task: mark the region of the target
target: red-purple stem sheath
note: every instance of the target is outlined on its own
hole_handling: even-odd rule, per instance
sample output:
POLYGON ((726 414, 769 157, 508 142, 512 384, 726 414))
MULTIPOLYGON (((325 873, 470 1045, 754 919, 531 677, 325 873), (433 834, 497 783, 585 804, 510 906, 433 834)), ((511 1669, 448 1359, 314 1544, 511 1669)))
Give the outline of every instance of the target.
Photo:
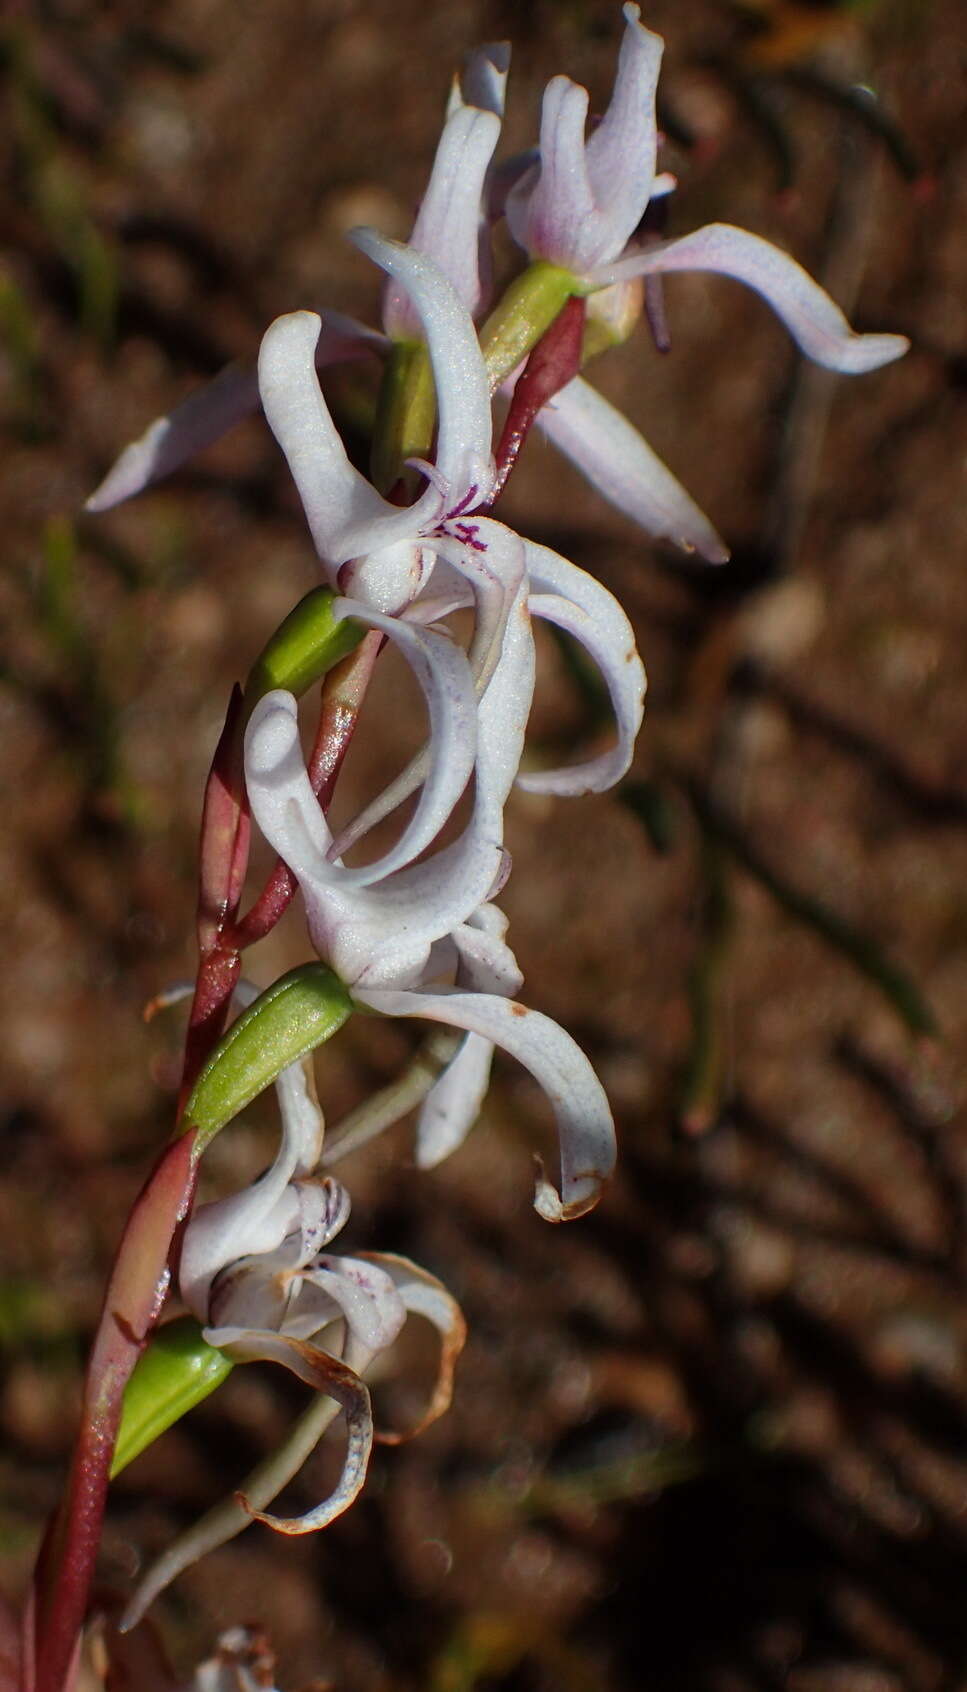
POLYGON ((65 1497, 43 1545, 36 1574, 36 1692, 63 1692, 84 1618, 99 1545, 111 1464, 121 1415, 123 1390, 161 1309, 170 1280, 169 1256, 178 1225, 188 1212, 195 1184, 194 1133, 190 1130, 169 1144, 138 1196, 128 1218, 106 1292, 101 1318, 88 1363, 79 1434, 65 1497))
POLYGON ((513 469, 525 440, 541 409, 579 373, 586 309, 585 299, 572 296, 533 349, 517 381, 496 451, 496 478, 490 502, 491 506, 499 498, 513 469))

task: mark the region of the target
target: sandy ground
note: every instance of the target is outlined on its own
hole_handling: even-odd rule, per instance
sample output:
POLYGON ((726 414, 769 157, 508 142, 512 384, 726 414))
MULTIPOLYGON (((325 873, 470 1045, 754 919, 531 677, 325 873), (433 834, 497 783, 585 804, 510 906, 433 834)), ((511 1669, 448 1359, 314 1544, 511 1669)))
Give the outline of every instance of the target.
MULTIPOLYGON (((643 333, 599 375, 706 508, 735 553, 718 573, 688 566, 643 539, 535 439, 500 510, 602 577, 634 618, 651 688, 635 771, 639 803, 513 799, 507 820, 515 871, 504 898, 530 1004, 561 1020, 590 1052, 616 1106, 621 1174, 594 1216, 554 1231, 530 1211, 531 1150, 552 1148, 545 1104, 520 1070, 504 1062, 471 1141, 436 1173, 415 1172, 407 1123, 354 1159, 352 1244, 407 1252, 440 1275, 461 1299, 471 1330, 450 1416, 412 1446, 378 1453, 363 1502, 321 1537, 281 1543, 257 1527, 183 1579, 155 1612, 183 1672, 231 1622, 262 1622, 279 1648, 279 1685, 347 1689, 662 1692, 955 1692, 967 1685, 967 1327, 963 1311, 965 1150, 957 1124, 967 1046, 967 776, 963 770, 967 140, 963 122, 967 37, 959 1, 761 8, 762 34, 724 0, 664 1, 646 17, 669 38, 665 92, 674 231, 725 218, 777 239, 825 280, 861 328, 903 330, 915 345, 903 363, 856 381, 804 372, 761 303, 731 284, 693 276, 668 287, 673 351, 660 359, 643 333), (872 84, 919 162, 911 178, 828 88, 872 84)), ((10 96, 0 123, 3 488, 2 856, 4 1116, 0 1558, 13 1593, 65 1475, 83 1354, 122 1217, 170 1123, 179 1033, 175 1016, 143 1026, 143 1001, 193 968, 193 852, 202 784, 229 686, 314 575, 309 543, 277 450, 254 421, 166 486, 106 519, 80 518, 81 503, 123 443, 231 356, 248 356, 276 312, 323 303, 375 317, 375 278, 341 237, 359 221, 404 236, 430 160, 448 75, 467 43, 511 34, 516 42, 507 150, 533 138, 543 80, 565 68, 605 101, 620 19, 612 4, 376 4, 189 0, 167 5, 14 7, 2 27, 10 96)), ((294 1414, 299 1393, 276 1374, 245 1370, 123 1476, 111 1500, 102 1571, 115 1588, 252 1465, 294 1414)), ((317 1065, 331 1121, 399 1069, 416 1037, 352 1024, 317 1065)), ((416 735, 398 680, 386 675, 348 769, 342 805, 397 767, 416 735)), ((532 730, 535 758, 596 736, 588 701, 547 642, 532 730)), ((214 1146, 205 1179, 212 1194, 253 1176, 272 1154, 267 1108, 214 1146)), ((252 962, 263 983, 306 953, 293 913, 252 962)), ((388 1413, 405 1413, 428 1356, 413 1349, 379 1392, 388 1413)), ((289 1495, 305 1508, 332 1469, 321 1453, 289 1495)), ((366 396, 342 380, 332 396, 349 422, 366 396)))

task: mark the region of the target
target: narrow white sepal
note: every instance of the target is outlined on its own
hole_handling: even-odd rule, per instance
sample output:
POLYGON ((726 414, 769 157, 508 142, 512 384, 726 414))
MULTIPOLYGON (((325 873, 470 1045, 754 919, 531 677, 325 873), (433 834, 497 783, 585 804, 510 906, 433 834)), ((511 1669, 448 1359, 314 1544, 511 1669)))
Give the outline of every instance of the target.
POLYGON ((538 415, 538 424, 554 445, 568 456, 602 495, 652 535, 694 551, 711 563, 724 563, 729 557, 728 549, 700 509, 631 423, 591 385, 577 376, 538 415))
MULTIPOLYGON (((484 216, 484 181, 500 135, 500 119, 493 112, 465 105, 448 117, 438 145, 431 177, 408 242, 411 249, 433 261, 450 282, 468 312, 474 317, 482 301, 480 234, 484 216)), ((406 287, 392 279, 384 291, 383 322, 387 334, 396 339, 420 338, 421 324, 406 287)))
POLYGON ((847 374, 859 374, 873 370, 902 356, 910 348, 908 339, 896 334, 856 334, 835 302, 791 256, 759 236, 727 224, 711 224, 681 238, 597 267, 589 277, 601 287, 633 277, 684 271, 706 271, 728 276, 749 286, 767 301, 804 353, 820 365, 847 374))
MULTIPOLYGON (((214 379, 190 393, 171 413, 155 420, 139 439, 127 446, 85 505, 85 509, 93 514, 112 508, 177 470, 184 462, 212 445, 259 406, 258 376, 254 365, 233 363, 221 371, 214 379)), ((314 352, 317 368, 344 362, 386 349, 385 337, 341 313, 326 311, 321 316, 322 326, 314 352)))

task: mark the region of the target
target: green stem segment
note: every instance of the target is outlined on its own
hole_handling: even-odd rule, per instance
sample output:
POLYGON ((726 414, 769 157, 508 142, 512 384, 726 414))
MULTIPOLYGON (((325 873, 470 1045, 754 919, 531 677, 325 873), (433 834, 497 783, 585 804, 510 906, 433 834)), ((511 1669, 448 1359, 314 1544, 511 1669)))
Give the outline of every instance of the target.
POLYGON ((557 318, 571 297, 583 295, 588 290, 572 272, 541 259, 533 263, 510 284, 497 306, 481 328, 479 338, 492 389, 496 389, 530 353, 557 318))
POLYGON ((384 366, 371 451, 371 470, 375 486, 387 496, 405 473, 407 461, 413 458, 428 458, 431 452, 436 421, 436 396, 428 349, 423 342, 399 341, 393 343, 384 366))

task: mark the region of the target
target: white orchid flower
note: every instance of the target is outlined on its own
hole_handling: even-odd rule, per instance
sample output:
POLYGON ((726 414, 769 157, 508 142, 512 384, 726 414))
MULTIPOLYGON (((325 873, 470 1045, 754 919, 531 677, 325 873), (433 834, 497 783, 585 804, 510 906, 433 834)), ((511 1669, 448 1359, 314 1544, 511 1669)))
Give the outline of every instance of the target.
POLYGON ((436 458, 425 490, 409 508, 391 505, 350 462, 319 387, 313 356, 322 321, 314 314, 300 312, 278 319, 265 334, 259 359, 259 385, 265 415, 286 457, 297 485, 320 562, 336 586, 336 574, 351 560, 378 553, 383 577, 399 582, 398 601, 406 604, 422 584, 427 563, 415 555, 433 537, 459 540, 459 519, 488 500, 493 481, 491 446, 492 423, 488 379, 470 315, 454 287, 430 258, 362 229, 352 240, 405 289, 418 315, 433 371, 439 418, 436 458))
MULTIPOLYGON (((583 275, 621 252, 636 229, 656 189, 655 174, 658 134, 655 113, 655 97, 664 41, 640 25, 638 5, 624 5, 626 25, 611 102, 602 120, 585 141, 589 92, 562 74, 551 79, 543 98, 538 160, 508 193, 505 210, 511 234, 528 253, 583 275)), ((657 191, 671 187, 669 178, 660 178, 657 191)))
MULTIPOLYGON (((592 1207, 615 1163, 614 1127, 605 1094, 584 1054, 556 1023, 506 997, 517 968, 499 936, 489 936, 478 914, 499 882, 503 864, 501 834, 503 798, 516 772, 532 684, 518 685, 532 656, 528 622, 512 615, 507 632, 521 630, 518 653, 505 650, 479 707, 476 805, 462 837, 424 862, 386 871, 380 864, 353 871, 331 858, 332 834, 310 786, 300 746, 295 701, 281 690, 269 694, 255 707, 246 737, 246 779, 253 815, 260 829, 300 882, 313 944, 351 989, 356 1002, 381 1013, 435 1020, 507 1050, 530 1069, 550 1099, 556 1115, 561 1148, 561 1193, 541 1175, 535 1204, 548 1220, 565 1220, 592 1207), (449 942, 481 983, 480 970, 491 970, 490 992, 455 985, 432 986, 443 942, 449 942), (508 722, 507 735, 495 732, 500 720, 508 722)), ((458 1052, 458 1069, 448 1082, 456 1115, 453 1144, 463 1137, 479 1108, 487 1056, 480 1045, 458 1052)), ((429 1161, 442 1141, 427 1119, 423 1144, 429 1161)))
MULTIPOLYGON (((323 1144, 324 1120, 316 1099, 310 1057, 282 1071, 275 1084, 283 1130, 279 1150, 271 1168, 247 1190, 196 1208, 185 1230, 178 1281, 184 1302, 201 1323, 205 1340, 237 1361, 277 1361, 344 1413, 348 1443, 339 1482, 327 1498, 297 1518, 279 1518, 264 1508, 301 1465, 328 1423, 324 1416, 311 1417, 314 1436, 308 1447, 298 1430, 273 1466, 270 1486, 257 1470, 258 1507, 242 1493, 243 1520, 236 1508, 221 1506, 169 1546, 141 1581, 124 1617, 131 1627, 155 1597, 188 1564, 239 1530, 245 1519, 257 1519, 286 1534, 302 1534, 324 1527, 352 1503, 364 1481, 374 1439, 393 1444, 420 1431, 447 1409, 451 1398, 455 1363, 465 1339, 465 1325, 458 1306, 437 1278, 396 1254, 363 1253, 350 1257, 327 1250, 350 1216, 349 1195, 336 1180, 313 1176, 323 1144), (372 1359, 392 1345, 410 1313, 421 1315, 436 1328, 442 1341, 437 1378, 422 1416, 406 1430, 375 1433, 369 1393, 361 1375, 372 1359)), ((257 998, 258 989, 243 981, 234 997, 243 1006, 257 998)), ((169 1003, 191 991, 179 987, 165 997, 169 1003)))
MULTIPOLYGON (((708 271, 734 278, 762 295, 804 353, 815 362, 847 375, 871 371, 902 356, 910 345, 905 337, 892 334, 856 334, 834 302, 794 259, 759 236, 727 224, 713 224, 676 240, 636 242, 636 232, 649 202, 675 185, 667 175, 656 175, 655 95, 664 42, 640 23, 640 7, 624 5, 625 28, 611 102, 601 123, 585 138, 588 91, 564 77, 555 77, 544 92, 539 157, 509 191, 505 209, 510 232, 529 255, 573 271, 580 292, 590 293, 641 278, 659 277, 678 271, 708 271)), ((604 496, 652 533, 672 540, 714 562, 724 561, 728 553, 709 522, 625 418, 579 378, 571 382, 539 416, 540 426, 604 496)))

